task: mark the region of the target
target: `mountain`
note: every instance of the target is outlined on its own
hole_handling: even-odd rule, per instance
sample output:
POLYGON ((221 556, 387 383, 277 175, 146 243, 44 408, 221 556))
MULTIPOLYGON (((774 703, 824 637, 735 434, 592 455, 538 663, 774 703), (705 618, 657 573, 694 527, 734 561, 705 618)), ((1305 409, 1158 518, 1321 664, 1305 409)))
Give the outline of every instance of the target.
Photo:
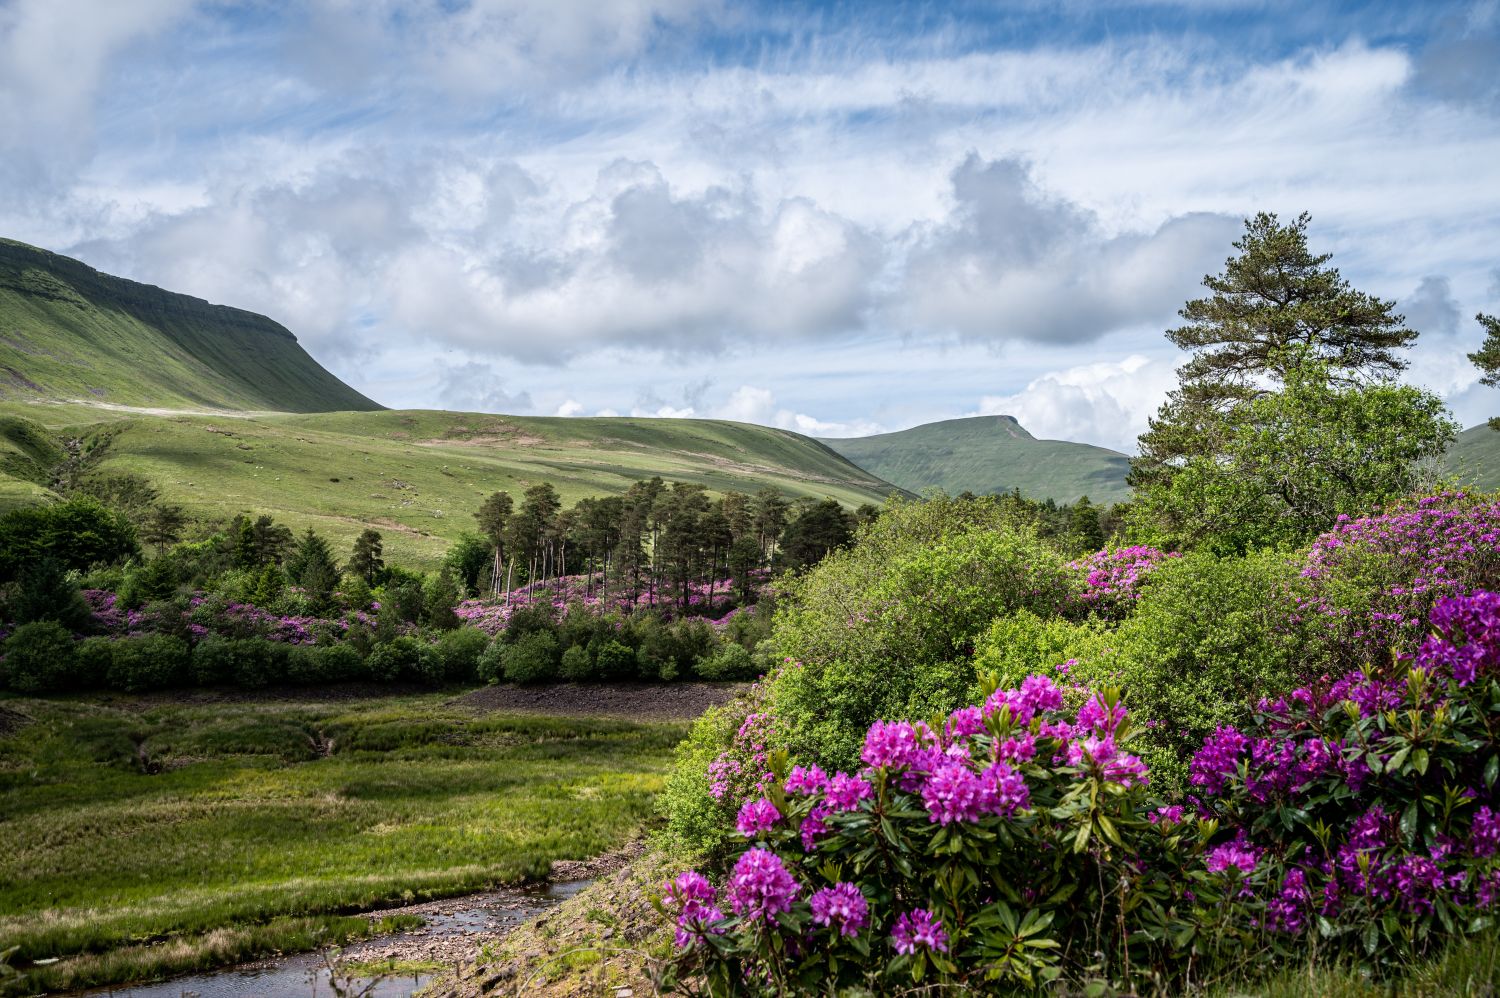
POLYGON ((1493 429, 1487 424, 1481 424, 1461 432, 1444 457, 1444 470, 1456 480, 1463 488, 1490 491, 1500 490, 1500 431, 1493 429))
POLYGON ((953 495, 966 491, 987 495, 1017 489, 1030 498, 1071 502, 1086 494, 1095 504, 1128 500, 1130 492, 1124 481, 1130 463, 1126 455, 1105 448, 1073 442, 1035 439, 1011 416, 981 416, 935 422, 892 433, 856 438, 824 438, 822 442, 866 471, 911 492, 937 487, 953 495))
POLYGON ((396 563, 431 567, 459 534, 476 530, 472 514, 485 496, 501 489, 518 499, 529 485, 551 481, 567 506, 585 496, 622 494, 633 482, 652 477, 700 483, 717 493, 775 487, 790 497, 834 497, 847 504, 880 503, 896 488, 851 464, 817 441, 789 431, 724 421, 671 419, 524 417, 420 410, 302 414, 260 412, 233 414, 131 412, 82 404, 32 405, 0 401, 0 509, 45 497, 46 471, 69 452, 81 455, 75 478, 138 473, 200 524, 221 521, 239 512, 268 513, 299 531, 310 526, 331 540, 342 557, 365 525, 382 530, 386 552, 396 563))
POLYGON ((285 327, 263 316, 101 273, 79 261, 15 241, 0 239, 0 400, 86 400, 120 405, 304 412, 380 409, 379 405, 346 385, 316 362, 285 327))

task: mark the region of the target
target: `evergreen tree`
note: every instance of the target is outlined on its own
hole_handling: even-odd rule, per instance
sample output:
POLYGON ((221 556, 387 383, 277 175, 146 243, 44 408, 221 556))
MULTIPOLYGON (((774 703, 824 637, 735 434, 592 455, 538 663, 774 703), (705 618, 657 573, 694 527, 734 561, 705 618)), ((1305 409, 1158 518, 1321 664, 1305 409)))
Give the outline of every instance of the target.
POLYGON ((476 594, 479 590, 482 576, 491 561, 492 547, 488 539, 465 533, 450 547, 444 558, 444 570, 451 570, 466 595, 476 594))
MULTIPOLYGON (((1500 387, 1500 317, 1490 316, 1482 313, 1475 316, 1485 333, 1485 339, 1479 350, 1468 354, 1468 358, 1478 367, 1482 374, 1480 383, 1490 387, 1500 387)), ((1500 430, 1500 417, 1491 417, 1489 424, 1491 428, 1500 430)))
POLYGON ((451 569, 446 564, 438 574, 429 578, 423 590, 423 619, 428 625, 438 629, 449 630, 460 626, 460 621, 453 611, 460 599, 458 584, 451 569))
POLYGON ((772 557, 777 540, 786 528, 789 506, 777 488, 767 486, 756 494, 751 505, 751 519, 760 547, 762 563, 768 563, 772 557))
POLYGON ((1105 534, 1101 522, 1100 509, 1091 503, 1087 496, 1083 496, 1072 506, 1070 517, 1071 535, 1075 554, 1083 554, 1097 551, 1105 547, 1105 534))
POLYGON ((77 583, 70 577, 61 561, 54 557, 48 556, 26 566, 21 572, 15 589, 6 607, 9 618, 18 625, 44 620, 54 621, 73 631, 83 630, 88 626, 91 615, 90 609, 83 599, 77 583))
POLYGON ((514 501, 508 492, 500 491, 488 496, 475 515, 481 534, 488 540, 493 551, 493 563, 491 571, 491 592, 499 591, 506 554, 505 545, 514 508, 514 501))
POLYGON ((1329 263, 1330 254, 1313 254, 1306 243, 1307 213, 1284 226, 1274 214, 1261 213, 1246 221, 1244 236, 1233 244, 1240 254, 1227 260, 1223 272, 1203 278, 1211 296, 1187 302, 1180 313, 1186 324, 1166 333, 1171 342, 1193 355, 1179 371, 1179 383, 1140 439, 1140 455, 1132 461, 1130 484, 1138 489, 1171 477, 1183 459, 1222 452, 1229 445, 1231 414, 1286 381, 1289 363, 1321 363, 1331 384, 1342 385, 1389 379, 1407 366, 1397 353, 1417 338, 1392 303, 1354 290, 1329 263))
POLYGON ((304 590, 315 605, 321 608, 327 605, 338 582, 339 572, 328 543, 308 527, 287 561, 286 572, 289 579, 304 590))
POLYGON ((177 543, 181 538, 186 522, 185 514, 180 506, 164 504, 156 504, 143 518, 141 530, 142 540, 156 548, 159 555, 165 554, 166 549, 177 543))
POLYGON ((375 585, 385 567, 382 555, 382 535, 374 529, 366 528, 355 541, 350 559, 347 566, 349 571, 360 578, 369 586, 375 585))
POLYGON ((815 564, 832 551, 847 546, 853 538, 854 519, 837 500, 829 498, 809 506, 787 524, 780 542, 782 560, 789 568, 796 569, 815 564))

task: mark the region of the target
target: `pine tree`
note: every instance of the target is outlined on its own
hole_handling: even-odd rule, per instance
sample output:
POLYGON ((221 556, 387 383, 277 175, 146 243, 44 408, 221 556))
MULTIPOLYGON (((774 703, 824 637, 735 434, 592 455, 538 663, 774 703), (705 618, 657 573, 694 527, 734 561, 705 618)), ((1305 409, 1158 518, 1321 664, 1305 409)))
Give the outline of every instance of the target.
MULTIPOLYGON (((1500 317, 1490 316, 1481 313, 1475 316, 1486 334, 1485 339, 1479 350, 1467 355, 1481 372, 1480 383, 1490 387, 1500 387, 1500 317)), ((1492 429, 1500 430, 1500 417, 1491 417, 1489 424, 1492 429)))
POLYGON ((382 556, 382 537, 380 533, 370 528, 366 528, 355 541, 350 559, 347 567, 350 572, 360 578, 368 585, 375 585, 378 578, 385 568, 382 556))
POLYGON ((180 506, 164 504, 157 504, 152 507, 142 520, 141 539, 156 548, 159 555, 165 554, 166 549, 177 543, 181 538, 186 522, 185 514, 180 506))

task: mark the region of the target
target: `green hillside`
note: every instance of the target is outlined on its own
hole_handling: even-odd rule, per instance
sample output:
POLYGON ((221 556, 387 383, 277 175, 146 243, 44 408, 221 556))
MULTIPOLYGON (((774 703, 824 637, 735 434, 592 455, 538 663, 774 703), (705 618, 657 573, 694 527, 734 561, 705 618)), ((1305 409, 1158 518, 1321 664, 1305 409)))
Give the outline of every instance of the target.
MULTIPOLYGON (((0 427, 15 424, 10 437, 0 432, 0 467, 8 468, 5 441, 41 437, 54 442, 79 441, 91 454, 85 476, 130 472, 146 476, 169 502, 181 504, 202 525, 243 512, 267 512, 298 530, 311 525, 344 552, 367 523, 383 531, 387 553, 402 564, 433 564, 461 532, 475 530, 472 513, 484 496, 499 489, 518 495, 531 484, 549 480, 569 505, 583 496, 623 493, 632 482, 659 474, 665 479, 698 482, 715 491, 754 491, 771 484, 790 496, 834 497, 850 505, 881 501, 894 489, 811 439, 792 432, 733 422, 666 419, 518 417, 431 411, 340 412, 320 414, 168 415, 131 413, 88 406, 0 403, 0 427)), ((47 480, 25 474, 23 447, 12 442, 14 473, 0 483, 0 504, 6 503, 6 490, 36 489, 47 480)))
POLYGON ((379 405, 339 381, 302 349, 291 332, 264 316, 103 274, 80 262, 15 241, 0 239, 0 400, 87 400, 136 406, 189 407, 306 412, 379 409, 379 405))
POLYGON ((1476 488, 1486 491, 1500 490, 1500 432, 1491 428, 1485 423, 1462 432, 1445 456, 1445 469, 1463 488, 1476 488))
POLYGON ((1130 498, 1125 479, 1129 463, 1126 455, 1089 444, 1035 439, 1010 416, 983 416, 935 422, 892 433, 856 438, 823 439, 828 446, 868 472, 911 492, 937 487, 953 495, 966 491, 982 495, 1018 489, 1027 497, 1071 502, 1086 494, 1095 503, 1112 503, 1130 498))

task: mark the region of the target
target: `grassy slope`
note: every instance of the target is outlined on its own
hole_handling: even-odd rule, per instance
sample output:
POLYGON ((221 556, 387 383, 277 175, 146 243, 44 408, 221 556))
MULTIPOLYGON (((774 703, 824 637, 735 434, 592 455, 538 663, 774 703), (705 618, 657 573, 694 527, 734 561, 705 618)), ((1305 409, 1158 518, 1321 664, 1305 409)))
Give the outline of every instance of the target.
POLYGON ((383 531, 387 557, 403 564, 430 565, 460 532, 474 530, 473 512, 485 495, 503 488, 519 498, 525 487, 545 480, 555 484, 566 504, 588 495, 620 494, 633 482, 659 473, 665 479, 698 482, 717 492, 774 486, 791 496, 833 496, 851 505, 880 501, 893 489, 814 441, 787 431, 721 421, 518 417, 424 411, 224 416, 130 414, 75 405, 0 405, 0 422, 7 413, 46 422, 60 439, 113 430, 114 435, 97 472, 138 472, 203 522, 243 512, 267 512, 298 530, 310 525, 330 538, 342 553, 367 523, 383 531))
POLYGON ((211 961, 220 928, 259 929, 261 950, 296 947, 309 930, 305 919, 377 906, 411 896, 441 896, 546 873, 554 860, 585 858, 620 845, 647 817, 683 724, 475 714, 448 705, 446 694, 318 701, 315 692, 298 702, 172 704, 169 700, 125 707, 75 700, 2 699, 0 705, 31 715, 37 722, 0 742, 0 802, 6 846, 0 853, 0 943, 21 946, 20 961, 61 956, 32 980, 37 987, 83 986, 211 961), (171 933, 172 946, 141 949, 138 944, 171 933), (315 750, 319 735, 333 740, 331 757, 315 750))
POLYGON ((897 432, 861 438, 825 439, 824 443, 860 467, 906 490, 917 492, 936 486, 953 495, 966 491, 982 494, 1005 492, 1017 487, 1030 498, 1072 501, 1086 494, 1095 503, 1110 503, 1130 498, 1124 479, 1129 466, 1127 456, 1098 446, 1062 441, 1037 440, 1008 416, 984 416, 936 422, 897 432))
POLYGON ((285 328, 266 317, 99 273, 77 261, 13 241, 0 239, 0 399, 96 399, 120 404, 283 410, 305 412, 380 408, 318 365, 285 328))
POLYGON ((1490 428, 1486 423, 1462 432, 1445 457, 1445 470, 1456 478, 1464 488, 1476 487, 1486 491, 1500 490, 1500 432, 1490 428))

